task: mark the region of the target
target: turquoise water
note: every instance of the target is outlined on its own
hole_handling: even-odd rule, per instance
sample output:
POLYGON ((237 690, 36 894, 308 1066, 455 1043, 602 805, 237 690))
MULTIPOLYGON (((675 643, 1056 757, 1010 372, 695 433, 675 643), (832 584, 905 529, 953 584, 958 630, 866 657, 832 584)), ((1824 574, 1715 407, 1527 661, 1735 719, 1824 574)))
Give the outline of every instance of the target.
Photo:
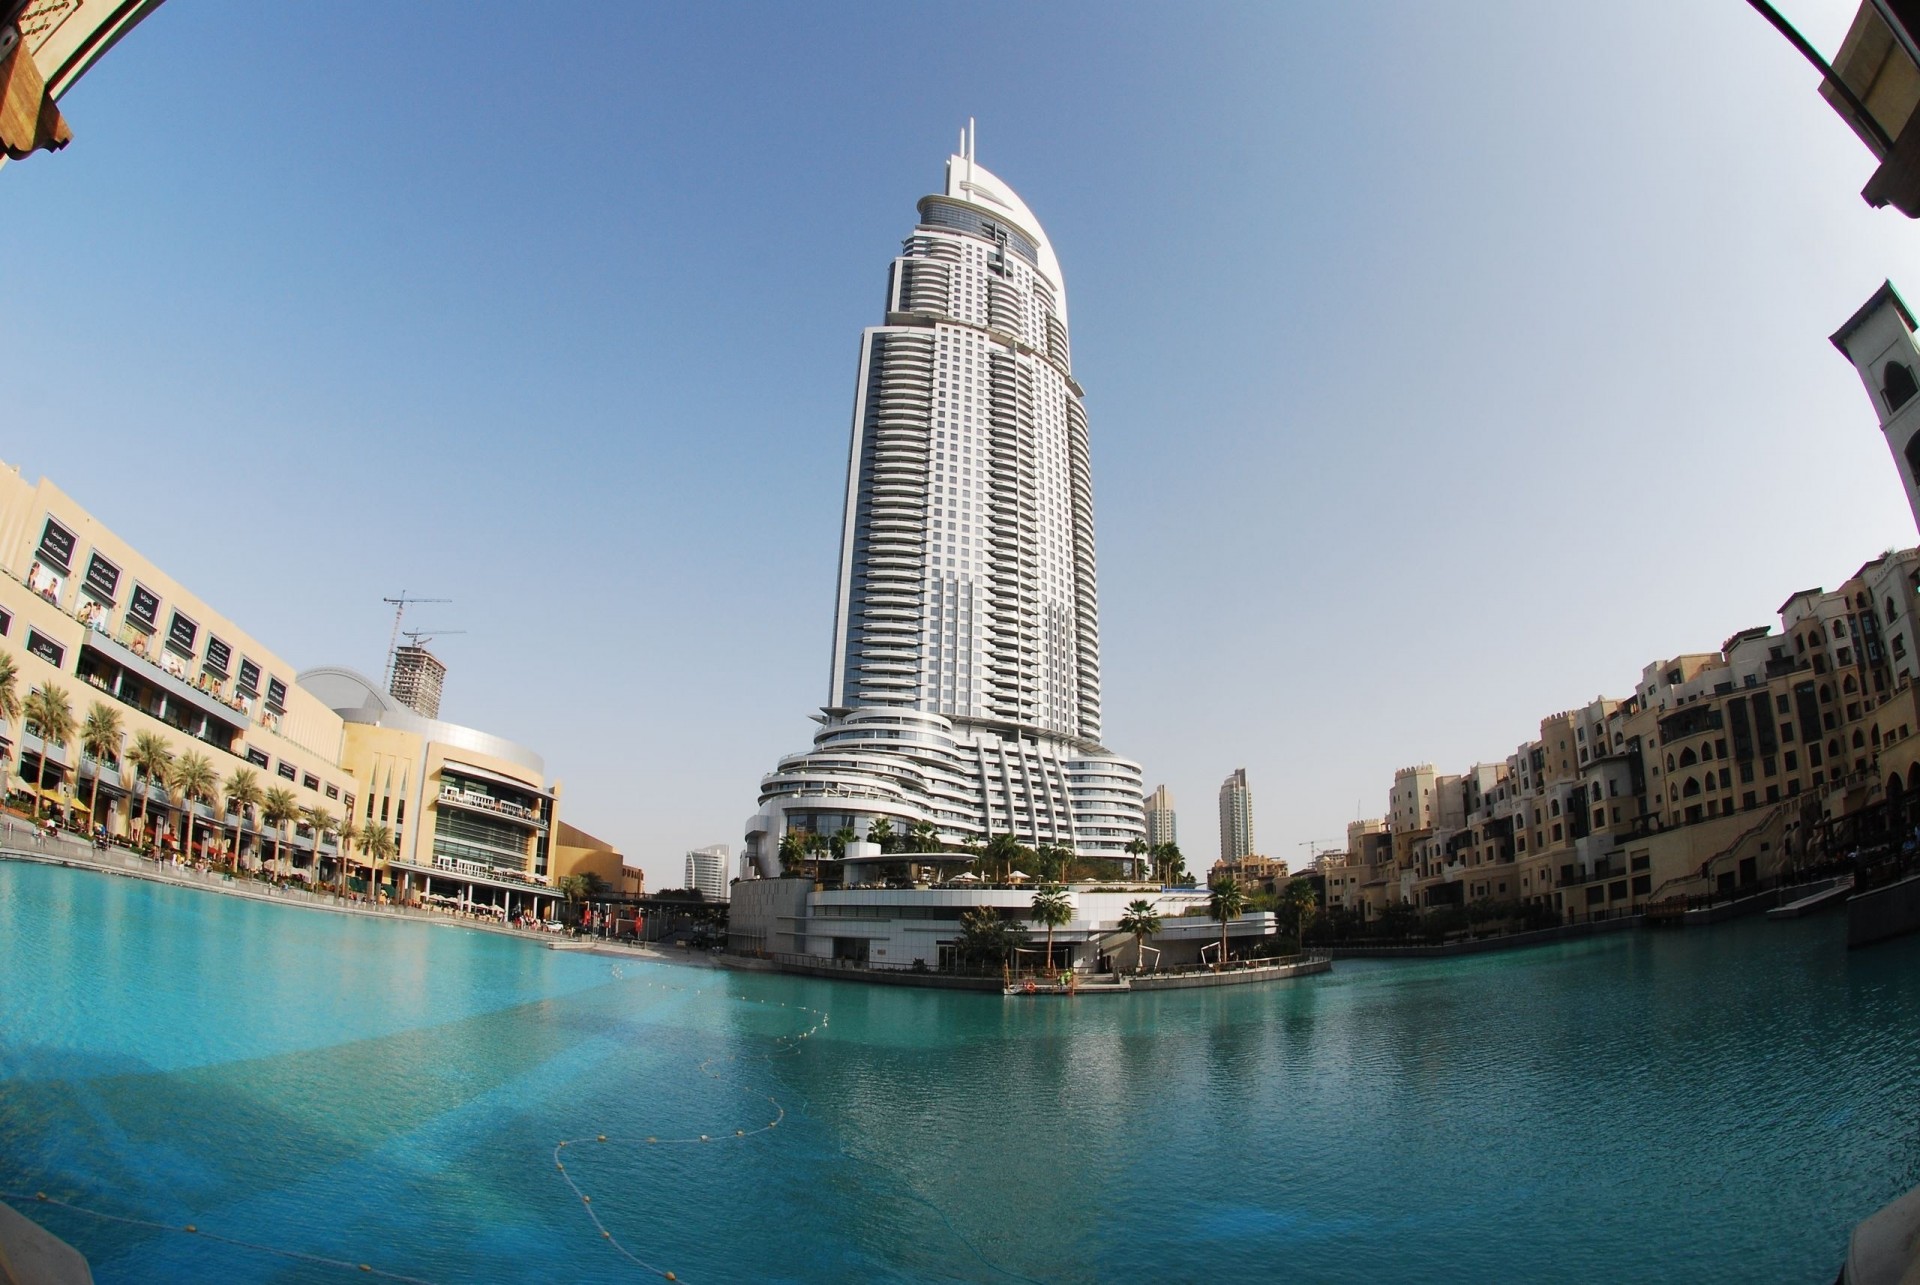
POLYGON ((1539 1280, 1831 1281, 1850 1224, 1920 1179, 1920 938, 1848 954, 1837 918, 1616 937, 1491 957, 1407 964, 1343 962, 1332 976, 1268 987, 1040 1002, 723 973, 570 954, 467 930, 326 915, 75 871, 0 863, 0 1191, 43 1192, 90 1210, 276 1247, 282 1255, 37 1204, 29 1211, 86 1252, 100 1281, 329 1281, 364 1275, 284 1255, 302 1253, 430 1280, 646 1280, 598 1233, 554 1164, 554 1143, 605 1225, 633 1254, 691 1281, 1539 1280))

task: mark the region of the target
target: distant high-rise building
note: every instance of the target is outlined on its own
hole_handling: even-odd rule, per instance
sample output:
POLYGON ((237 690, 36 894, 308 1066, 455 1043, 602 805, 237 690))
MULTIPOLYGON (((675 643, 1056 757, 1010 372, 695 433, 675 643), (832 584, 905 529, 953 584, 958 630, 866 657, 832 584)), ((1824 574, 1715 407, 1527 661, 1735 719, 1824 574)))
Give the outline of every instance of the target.
POLYGON ((1172 796, 1164 784, 1157 787, 1145 802, 1146 842, 1151 846, 1177 842, 1177 826, 1172 796))
POLYGON ((1220 789, 1219 798, 1220 834, 1220 860, 1233 864, 1254 851, 1252 807, 1245 768, 1236 770, 1227 777, 1220 789))
POLYGON ((688 852, 686 860, 686 886, 700 892, 707 900, 727 901, 730 894, 728 871, 730 852, 727 844, 719 844, 688 852))
POLYGON ((396 648, 389 693, 417 714, 430 719, 438 719, 446 665, 424 647, 416 645, 404 645, 396 648))
POLYGON ((760 812, 747 823, 746 845, 763 875, 776 871, 779 840, 789 830, 823 837, 885 818, 897 833, 924 823, 954 847, 1008 832, 1029 845, 1062 845, 1083 856, 1123 860, 1130 842, 1144 837, 1139 767, 1104 747, 1090 433, 1083 390, 1072 372, 1065 277, 1041 224, 1010 186, 976 162, 970 133, 947 163, 944 189, 921 198, 916 223, 891 262, 883 321, 862 336, 847 468, 829 689, 811 751, 788 755, 760 785, 760 812))

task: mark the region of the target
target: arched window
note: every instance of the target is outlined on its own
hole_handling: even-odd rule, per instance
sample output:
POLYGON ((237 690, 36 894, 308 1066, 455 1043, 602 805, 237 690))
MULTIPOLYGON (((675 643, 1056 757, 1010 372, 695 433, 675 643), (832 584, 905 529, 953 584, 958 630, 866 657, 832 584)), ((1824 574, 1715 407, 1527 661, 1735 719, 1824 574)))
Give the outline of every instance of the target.
POLYGON ((1877 724, 1872 726, 1870 734, 1870 742, 1876 749, 1881 745, 1881 733, 1877 724))
POLYGON ((1852 735, 1852 747, 1856 749, 1860 749, 1865 747, 1865 738, 1861 730, 1855 729, 1852 735))
POLYGON ((1841 745, 1838 739, 1829 740, 1828 747, 1828 755, 1832 758, 1837 758, 1841 755, 1842 751, 1841 745))
POLYGON ((1833 633, 1835 637, 1845 637, 1847 633, 1844 620, 1836 620, 1833 624, 1833 633))
POLYGON ((1670 753, 1666 756, 1666 767, 1669 773, 1674 771, 1676 764, 1674 755, 1670 753))
POLYGON ((1561 812, 1560 801, 1556 798, 1550 801, 1549 816, 1559 816, 1561 812))
POLYGON ((1911 369, 1899 362, 1889 362, 1882 370, 1882 392, 1890 413, 1896 411, 1912 398, 1920 388, 1911 369))
POLYGON ((1920 434, 1908 440, 1902 452, 1908 466, 1909 474, 1920 480, 1920 434))
POLYGON ((1886 619, 1890 624, 1894 619, 1896 614, 1894 600, 1890 597, 1885 600, 1885 615, 1886 619))
POLYGON ((1681 754, 1679 760, 1679 766, 1691 766, 1698 762, 1698 757, 1692 747, 1687 747, 1681 754))
POLYGON ((1832 693, 1829 685, 1822 683, 1819 688, 1819 700, 1823 703, 1830 703, 1832 699, 1832 693))
POLYGON ((1682 791, 1683 797, 1693 797, 1701 794, 1701 788, 1698 781, 1690 777, 1685 781, 1682 791))
POLYGON ((1858 690, 1857 682, 1852 675, 1847 675, 1844 680, 1842 687, 1843 693, 1849 694, 1854 693, 1858 690))

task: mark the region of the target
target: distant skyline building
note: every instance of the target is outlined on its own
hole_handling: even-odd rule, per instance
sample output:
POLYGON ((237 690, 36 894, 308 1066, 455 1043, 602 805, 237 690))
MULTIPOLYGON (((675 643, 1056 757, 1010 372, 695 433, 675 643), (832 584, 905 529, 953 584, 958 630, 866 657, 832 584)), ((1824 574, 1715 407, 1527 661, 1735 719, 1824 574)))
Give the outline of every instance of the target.
POLYGON ((1254 841, 1251 797, 1245 768, 1240 768, 1231 773, 1222 784, 1219 795, 1220 841, 1220 861, 1235 864, 1254 852, 1254 841))
POLYGON ((686 888, 698 890, 707 900, 724 901, 729 899, 729 879, 730 849, 725 843, 692 850, 686 857, 686 888))
POLYGON ((1177 824, 1172 794, 1163 783, 1148 797, 1145 806, 1146 840, 1151 847, 1166 844, 1177 844, 1177 824))
POLYGON ((1920 395, 1920 344, 1916 343, 1914 318, 1890 282, 1886 282, 1831 338, 1834 347, 1853 364, 1869 395, 1883 436, 1890 448, 1916 524, 1920 529, 1920 395))
POLYGON ((762 873, 777 873, 776 845, 788 829, 826 835, 886 816, 898 830, 923 821, 956 844, 1010 832, 1029 844, 1066 845, 1082 855, 1124 859, 1127 843, 1144 837, 1140 769, 1101 744, 1100 654, 1089 427, 1082 389, 1072 373, 1066 295, 1060 265, 1040 223, 1008 185, 976 163, 970 127, 947 165, 944 191, 921 198, 918 221, 891 264, 884 322, 863 332, 852 421, 828 696, 811 751, 788 756, 761 784, 760 812, 747 823, 746 846, 762 873))
POLYGON ((447 666, 422 645, 404 645, 396 648, 389 691, 393 697, 422 717, 430 719, 438 719, 445 675, 447 666))

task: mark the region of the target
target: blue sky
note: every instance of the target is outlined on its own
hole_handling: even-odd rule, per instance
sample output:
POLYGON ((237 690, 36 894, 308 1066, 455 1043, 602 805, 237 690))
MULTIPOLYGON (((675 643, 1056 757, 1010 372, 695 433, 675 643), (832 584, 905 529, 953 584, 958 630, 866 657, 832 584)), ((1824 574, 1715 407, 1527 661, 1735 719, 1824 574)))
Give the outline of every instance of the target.
MULTIPOLYGON (((1834 582, 1915 530, 1861 388, 1825 338, 1885 277, 1920 291, 1920 227, 1858 199, 1873 162, 1820 99, 1801 60, 1739 0, 1550 5, 573 5, 547 23, 505 4, 271 5, 172 0, 115 49, 64 102, 74 145, 1 169, 0 343, 10 358, 0 457, 54 481, 296 664, 379 666, 397 590, 456 599, 412 619, 449 630, 446 716, 537 745, 566 784, 566 814, 677 886, 687 847, 738 840, 761 774, 806 740, 824 689, 857 334, 879 320, 886 266, 968 115, 979 118, 979 158, 1028 200, 1061 253, 1094 435, 1108 742, 1176 793, 1189 857, 1212 860, 1218 781, 1248 767, 1261 849, 1293 860, 1382 806, 1394 767, 1503 758, 1551 711, 1630 690, 1644 662, 1716 646, 1800 587, 1834 582)), ((1830 54, 1854 5, 1793 0, 1782 7, 1830 54)))

